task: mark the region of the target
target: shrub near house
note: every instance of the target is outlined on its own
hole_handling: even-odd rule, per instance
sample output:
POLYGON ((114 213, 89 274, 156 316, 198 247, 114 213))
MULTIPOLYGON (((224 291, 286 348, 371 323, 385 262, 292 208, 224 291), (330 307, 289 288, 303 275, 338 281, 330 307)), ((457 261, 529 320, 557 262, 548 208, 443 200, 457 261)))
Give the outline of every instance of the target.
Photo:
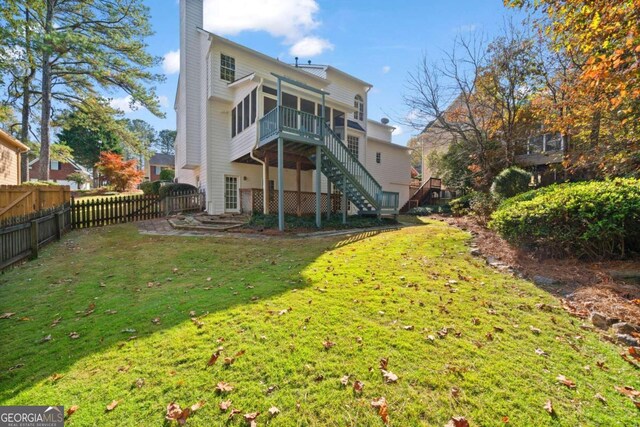
POLYGON ((506 239, 515 244, 531 248, 549 256, 564 256, 599 259, 624 257, 631 252, 640 250, 640 179, 621 178, 602 182, 596 181, 554 185, 522 194, 505 201, 492 216, 490 227, 496 230, 506 239))

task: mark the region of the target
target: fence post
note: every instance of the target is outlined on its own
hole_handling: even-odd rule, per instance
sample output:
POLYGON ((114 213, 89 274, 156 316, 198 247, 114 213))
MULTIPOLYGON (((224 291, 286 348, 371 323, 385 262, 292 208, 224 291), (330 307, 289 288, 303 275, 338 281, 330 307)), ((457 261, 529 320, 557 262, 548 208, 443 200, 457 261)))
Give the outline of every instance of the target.
POLYGON ((62 224, 63 216, 62 218, 63 212, 59 211, 55 213, 55 222, 56 240, 60 240, 62 235, 63 223, 62 224))
POLYGON ((38 224, 37 220, 33 220, 32 219, 30 228, 31 252, 31 259, 36 259, 38 256, 38 239, 39 241, 38 234, 38 224))

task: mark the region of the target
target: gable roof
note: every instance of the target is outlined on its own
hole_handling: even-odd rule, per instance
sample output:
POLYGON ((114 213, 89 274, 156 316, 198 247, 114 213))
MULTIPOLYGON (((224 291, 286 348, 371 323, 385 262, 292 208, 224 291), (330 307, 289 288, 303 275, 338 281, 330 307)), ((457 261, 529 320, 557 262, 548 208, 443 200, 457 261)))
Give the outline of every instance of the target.
POLYGON ((152 165, 163 165, 170 166, 174 167, 175 163, 175 157, 174 155, 159 153, 155 153, 149 160, 149 164, 152 165))
POLYGON ((18 152, 23 153, 29 151, 29 149, 26 145, 14 138, 10 135, 0 129, 0 141, 9 146, 17 150, 18 152))

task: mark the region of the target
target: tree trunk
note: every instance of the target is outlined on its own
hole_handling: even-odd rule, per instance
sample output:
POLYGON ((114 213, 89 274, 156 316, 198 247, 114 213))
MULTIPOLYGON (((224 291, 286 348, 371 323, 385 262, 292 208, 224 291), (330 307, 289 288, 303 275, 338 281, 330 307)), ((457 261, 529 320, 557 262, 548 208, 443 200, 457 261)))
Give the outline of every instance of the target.
POLYGON ((51 90, 52 82, 50 57, 51 59, 51 42, 49 38, 52 32, 52 25, 54 4, 54 0, 46 0, 46 13, 44 33, 45 43, 42 60, 42 100, 41 123, 41 133, 39 165, 39 170, 40 174, 39 179, 44 180, 49 180, 49 175, 50 155, 49 151, 50 139, 51 101, 51 90))
MULTIPOLYGON (((26 53, 29 63, 29 71, 23 80, 23 97, 21 115, 21 141, 26 144, 29 139, 30 123, 29 125, 30 107, 30 98, 31 92, 30 85, 35 73, 35 68, 33 65, 31 57, 30 34, 30 13, 27 5, 25 16, 25 45, 26 53)), ((21 156, 21 182, 27 182, 29 179, 29 164, 28 156, 26 153, 21 156)))

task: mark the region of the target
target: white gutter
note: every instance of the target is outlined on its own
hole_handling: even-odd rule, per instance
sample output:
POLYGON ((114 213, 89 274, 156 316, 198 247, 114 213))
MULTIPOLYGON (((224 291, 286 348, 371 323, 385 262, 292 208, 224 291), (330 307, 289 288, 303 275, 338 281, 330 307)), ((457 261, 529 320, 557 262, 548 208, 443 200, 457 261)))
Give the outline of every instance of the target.
MULTIPOLYGON (((263 165, 262 182, 263 180, 263 191, 269 185, 266 181, 265 167, 265 162, 258 158, 253 155, 254 150, 258 148, 260 135, 259 134, 259 119, 257 124, 256 122, 256 141, 253 148, 250 150, 249 154, 252 159, 263 165)), ((264 78, 261 77, 257 89, 256 101, 258 101, 260 92, 264 81, 264 78)), ((262 104, 258 102, 257 110, 260 110, 260 105, 262 104)), ((258 117, 262 117, 262 114, 258 114, 258 117)), ((263 113, 263 110, 258 112, 263 113)))

